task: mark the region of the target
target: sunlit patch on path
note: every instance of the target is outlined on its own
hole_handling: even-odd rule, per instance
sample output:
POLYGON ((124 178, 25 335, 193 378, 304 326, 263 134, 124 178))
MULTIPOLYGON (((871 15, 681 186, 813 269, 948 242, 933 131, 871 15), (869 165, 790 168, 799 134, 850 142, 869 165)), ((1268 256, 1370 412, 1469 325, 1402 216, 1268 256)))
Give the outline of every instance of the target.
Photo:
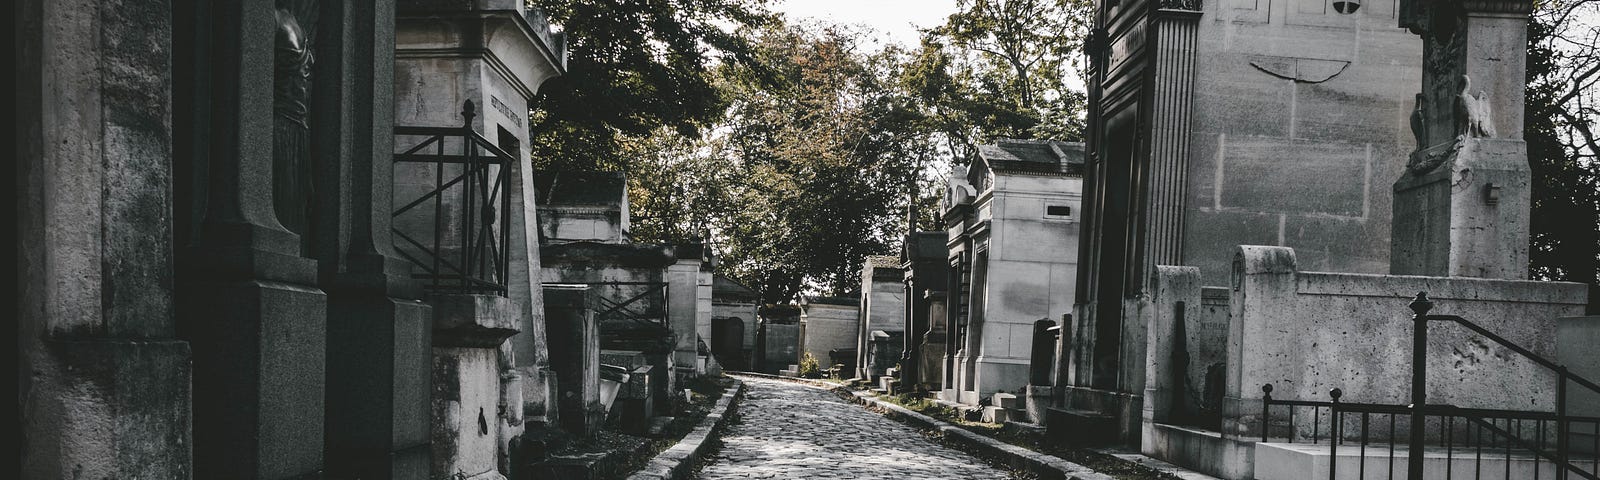
POLYGON ((838 398, 830 392, 792 383, 765 379, 745 378, 748 386, 746 397, 738 407, 741 419, 723 434, 721 451, 709 459, 699 478, 708 480, 717 479, 773 478, 1007 479, 1009 475, 961 452, 938 445, 911 428, 838 398))

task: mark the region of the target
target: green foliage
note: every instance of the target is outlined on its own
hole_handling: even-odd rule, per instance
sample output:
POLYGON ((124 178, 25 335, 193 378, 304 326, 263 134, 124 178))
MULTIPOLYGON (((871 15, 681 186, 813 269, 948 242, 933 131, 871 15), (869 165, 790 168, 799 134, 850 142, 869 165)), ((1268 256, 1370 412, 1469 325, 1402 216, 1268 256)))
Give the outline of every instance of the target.
POLYGON ((691 140, 664 129, 630 156, 643 168, 635 170, 630 195, 636 208, 634 238, 649 241, 678 241, 700 237, 712 239, 718 248, 723 272, 762 293, 765 302, 785 303, 804 293, 855 295, 862 260, 868 255, 890 253, 905 228, 903 213, 909 203, 908 186, 922 181, 923 162, 932 149, 907 96, 895 83, 904 55, 898 48, 868 55, 860 52, 861 34, 835 27, 772 25, 753 34, 757 55, 751 64, 726 65, 717 70, 716 84, 731 100, 724 118, 709 127, 704 137, 691 140))
POLYGON ((804 378, 809 378, 813 379, 821 377, 821 369, 820 364, 817 358, 809 352, 804 352, 800 360, 798 366, 798 375, 804 378))
POLYGON ((748 37, 740 31, 772 21, 761 0, 530 0, 568 33, 567 73, 541 86, 529 127, 535 162, 543 168, 582 170, 629 170, 628 143, 650 136, 663 127, 690 139, 699 135, 702 126, 720 117, 727 104, 707 74, 717 65, 746 63, 754 53, 748 37))
POLYGON ((1078 66, 1090 0, 968 0, 945 26, 926 32, 922 45, 911 50, 895 45, 867 52, 868 32, 828 25, 789 25, 766 11, 766 0, 531 0, 565 28, 570 42, 567 73, 542 85, 530 120, 531 145, 538 168, 627 171, 635 242, 709 241, 718 250, 722 271, 761 293, 764 302, 785 303, 803 294, 855 296, 862 262, 867 255, 893 254, 913 221, 918 229, 936 228, 938 188, 945 165, 969 163, 978 144, 1000 136, 1076 139, 1082 123, 1083 95, 1064 82, 1078 66))
POLYGON ((929 113, 928 126, 938 132, 957 163, 969 163, 976 154, 976 146, 997 137, 1046 138, 1069 141, 1081 140, 1087 96, 1068 82, 1070 78, 1083 78, 1082 47, 1093 16, 1093 0, 962 0, 958 2, 959 11, 948 18, 946 24, 926 31, 920 48, 902 80, 929 113))

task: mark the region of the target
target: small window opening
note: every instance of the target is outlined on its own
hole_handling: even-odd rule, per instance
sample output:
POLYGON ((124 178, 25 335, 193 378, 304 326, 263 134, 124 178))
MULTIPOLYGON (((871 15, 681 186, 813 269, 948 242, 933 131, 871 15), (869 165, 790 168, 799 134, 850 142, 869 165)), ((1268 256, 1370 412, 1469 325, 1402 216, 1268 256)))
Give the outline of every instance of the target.
POLYGON ((1072 206, 1052 206, 1047 206, 1046 210, 1046 214, 1050 216, 1072 216, 1072 206))

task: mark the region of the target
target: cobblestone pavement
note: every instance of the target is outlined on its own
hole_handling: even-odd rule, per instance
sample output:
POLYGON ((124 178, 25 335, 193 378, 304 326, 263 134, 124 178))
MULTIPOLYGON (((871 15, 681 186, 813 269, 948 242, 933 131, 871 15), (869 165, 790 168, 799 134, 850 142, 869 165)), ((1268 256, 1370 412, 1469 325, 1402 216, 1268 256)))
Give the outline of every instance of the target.
POLYGON ((698 478, 706 480, 738 479, 1009 479, 1009 475, 961 452, 938 445, 914 429, 843 400, 828 391, 783 381, 746 377, 740 377, 747 385, 746 397, 738 406, 740 421, 729 426, 722 436, 722 449, 709 459, 698 478))

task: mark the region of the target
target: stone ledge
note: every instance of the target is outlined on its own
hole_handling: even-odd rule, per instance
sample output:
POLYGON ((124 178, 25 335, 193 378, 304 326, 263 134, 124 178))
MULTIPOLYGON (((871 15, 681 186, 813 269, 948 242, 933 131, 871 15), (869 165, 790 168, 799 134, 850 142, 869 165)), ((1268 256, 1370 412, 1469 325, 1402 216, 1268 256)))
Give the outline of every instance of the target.
POLYGON ((1002 442, 902 407, 872 398, 863 393, 836 388, 834 392, 842 394, 860 404, 886 409, 892 412, 888 417, 923 429, 934 430, 943 434, 945 439, 980 452, 985 456, 998 460, 1003 464, 1038 474, 1044 478, 1060 478, 1068 480, 1114 480, 1111 476, 1097 472, 1087 467, 1063 459, 1002 442))
POLYGON ((692 431, 687 434, 676 444, 656 456, 641 470, 629 476, 627 480, 674 480, 688 478, 694 466, 709 449, 708 440, 718 437, 725 426, 727 417, 736 410, 738 397, 744 394, 744 383, 735 379, 735 384, 725 390, 711 411, 692 431))

